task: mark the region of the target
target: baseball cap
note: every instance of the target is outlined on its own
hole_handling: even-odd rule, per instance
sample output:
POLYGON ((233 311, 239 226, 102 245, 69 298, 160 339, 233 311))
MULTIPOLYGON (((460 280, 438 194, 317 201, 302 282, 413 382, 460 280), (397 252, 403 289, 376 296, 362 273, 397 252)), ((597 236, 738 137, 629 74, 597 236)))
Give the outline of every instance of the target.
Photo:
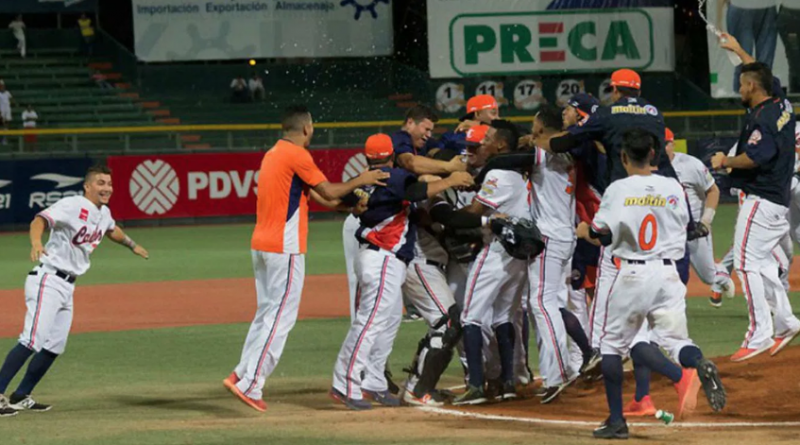
POLYGON ((666 128, 665 131, 665 142, 674 142, 675 139, 674 134, 669 128, 666 128))
POLYGON ((464 144, 467 146, 479 146, 482 142, 485 137, 486 133, 490 127, 482 124, 473 127, 468 130, 464 144))
POLYGON ((367 140, 365 146, 365 156, 369 159, 386 159, 394 153, 392 140, 388 135, 380 133, 370 136, 367 140))
POLYGON ((488 109, 494 109, 499 108, 496 99, 490 95, 479 95, 471 98, 467 101, 466 109, 467 113, 458 120, 462 121, 472 119, 474 118, 474 113, 481 110, 488 109))
POLYGON ((606 92, 612 91, 614 86, 634 89, 639 90, 641 87, 641 79, 638 73, 629 69, 621 69, 612 73, 610 85, 606 88, 606 92))
POLYGON ((594 113, 600 104, 599 100, 587 93, 577 93, 568 101, 568 105, 576 109, 583 118, 594 113))

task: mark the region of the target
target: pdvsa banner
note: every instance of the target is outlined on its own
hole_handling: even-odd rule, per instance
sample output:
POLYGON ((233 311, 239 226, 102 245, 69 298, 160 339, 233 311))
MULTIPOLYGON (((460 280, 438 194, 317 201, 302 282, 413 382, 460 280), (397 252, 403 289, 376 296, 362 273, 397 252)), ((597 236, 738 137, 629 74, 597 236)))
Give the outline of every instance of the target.
MULTIPOLYGON (((112 168, 115 187, 110 206, 115 219, 120 220, 246 215, 255 214, 256 208, 259 171, 263 153, 226 153, 220 154, 163 155, 143 156, 113 156, 108 158, 108 165, 112 168)), ((327 149, 311 151, 314 161, 331 182, 340 182, 348 180, 366 169, 367 163, 361 149, 327 149)), ((312 203, 311 211, 329 211, 312 203)))
POLYGON ((62 198, 83 194, 83 184, 86 171, 93 163, 92 158, 64 158, 60 159, 13 160, 0 162, 0 225, 25 224, 30 222, 37 213, 52 205, 62 198))
POLYGON ((356 57, 390 55, 393 50, 392 11, 390 0, 132 0, 136 56, 146 62, 259 58, 308 57, 356 57))
POLYGON ((477 76, 609 71, 623 67, 646 71, 672 71, 674 67, 673 7, 651 7, 620 9, 570 9, 568 2, 533 0, 428 0, 428 28, 431 77, 439 78, 477 76))

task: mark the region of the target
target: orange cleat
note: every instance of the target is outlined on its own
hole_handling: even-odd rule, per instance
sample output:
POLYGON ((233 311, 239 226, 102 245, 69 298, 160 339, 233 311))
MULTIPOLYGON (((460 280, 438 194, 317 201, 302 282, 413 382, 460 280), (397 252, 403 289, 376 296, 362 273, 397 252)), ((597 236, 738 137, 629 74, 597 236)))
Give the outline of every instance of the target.
POLYGON ((697 374, 697 369, 683 368, 683 374, 681 380, 675 384, 675 388, 678 394, 679 402, 677 410, 675 414, 677 419, 681 419, 685 416, 694 412, 697 404, 697 397, 701 384, 697 374))
POLYGON ((731 356, 730 360, 734 362, 741 362, 752 358, 772 348, 774 344, 759 349, 741 348, 735 353, 731 356))
POLYGON ((622 416, 629 417, 644 417, 651 416, 655 415, 657 411, 649 395, 643 398, 638 403, 634 398, 630 403, 625 409, 622 416))
POLYGON ((238 383, 240 379, 239 378, 234 371, 227 378, 223 380, 223 385, 227 388, 238 383))
MULTIPOLYGON (((231 379, 235 374, 232 376, 230 376, 223 381, 224 386, 233 394, 238 398, 244 403, 254 409, 260 412, 265 412, 267 409, 267 404, 262 400, 258 400, 250 398, 240 391, 236 385, 231 379)), ((238 381, 238 377, 236 380, 238 381)))
POLYGON ((799 330, 782 337, 776 337, 773 345, 770 349, 770 355, 774 356, 787 346, 800 334, 800 330, 799 330))

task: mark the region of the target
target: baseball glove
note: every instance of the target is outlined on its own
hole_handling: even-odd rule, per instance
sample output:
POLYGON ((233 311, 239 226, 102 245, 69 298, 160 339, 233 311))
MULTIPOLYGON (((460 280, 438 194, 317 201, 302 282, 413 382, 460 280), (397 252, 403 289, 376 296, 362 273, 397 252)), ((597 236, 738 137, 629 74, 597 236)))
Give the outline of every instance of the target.
POLYGON ((698 222, 688 229, 687 234, 687 241, 690 241, 708 236, 710 232, 708 227, 702 222, 698 222))
POLYGON ((529 260, 534 258, 541 253, 545 245, 538 227, 531 220, 525 219, 494 219, 491 223, 492 232, 495 233, 508 254, 517 259, 529 260))

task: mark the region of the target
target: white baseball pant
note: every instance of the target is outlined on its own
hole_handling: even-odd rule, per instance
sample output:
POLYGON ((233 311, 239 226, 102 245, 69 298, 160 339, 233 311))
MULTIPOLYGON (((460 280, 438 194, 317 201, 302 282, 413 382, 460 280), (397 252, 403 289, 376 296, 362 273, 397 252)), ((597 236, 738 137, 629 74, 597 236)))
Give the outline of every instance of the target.
POLYGON ((356 299, 358 290, 358 280, 356 270, 356 265, 358 254, 360 250, 360 244, 356 238, 355 234, 360 225, 358 218, 351 214, 345 219, 343 226, 342 233, 346 271, 348 282, 349 298, 351 322, 355 316, 356 299))
POLYGON ((289 254, 265 252, 253 250, 251 254, 255 277, 257 300, 257 310, 244 343, 240 361, 234 371, 240 379, 236 386, 248 397, 258 400, 262 398, 264 384, 279 362, 289 333, 295 325, 304 283, 305 265, 305 258, 303 254, 289 254))
POLYGON ((455 302, 454 297, 450 289, 444 270, 444 265, 433 264, 423 259, 415 259, 409 263, 407 276, 403 288, 403 294, 418 311, 429 326, 433 326, 442 316, 446 315, 448 310, 455 302))
POLYGON ((386 382, 382 375, 402 318, 402 286, 406 279, 407 265, 389 251, 365 249, 359 253, 359 264, 358 271, 361 296, 356 315, 339 352, 333 372, 333 387, 349 398, 358 400, 363 398, 362 389, 381 391, 386 389, 386 382), (366 373, 362 382, 362 371, 366 373), (382 343, 380 349, 377 343, 382 343))
POLYGON ((790 222, 790 234, 793 241, 800 244, 800 180, 793 176, 792 183, 789 220, 790 222))
POLYGON ((467 281, 468 285, 461 320, 463 325, 470 324, 492 329, 502 324, 510 322, 521 300, 522 293, 526 290, 525 286, 527 269, 527 261, 516 259, 507 254, 499 242, 495 241, 483 248, 474 263, 469 273, 467 281))
POLYGON ((693 344, 689 337, 685 311, 685 301, 686 289, 672 261, 654 260, 632 263, 622 259, 620 268, 612 283, 608 299, 607 320, 602 327, 601 340, 601 353, 605 355, 617 355, 625 357, 637 342, 652 339, 665 348, 673 359, 677 359, 682 348, 693 344), (645 323, 651 327, 650 333, 645 323))
POLYGON ((722 266, 715 263, 713 248, 713 241, 712 236, 710 233, 707 237, 699 238, 688 242, 688 246, 690 258, 690 263, 698 277, 701 281, 707 285, 711 285, 712 292, 721 293, 723 288, 728 282, 730 275, 722 266))
POLYGON ((587 334, 594 349, 600 348, 602 328, 604 324, 608 308, 608 296, 613 282, 618 271, 613 261, 613 255, 603 247, 600 248, 600 256, 598 261, 597 276, 593 301, 590 310, 589 330, 587 334))
POLYGON ((559 386, 573 378, 578 370, 571 365, 568 344, 568 338, 560 310, 567 307, 568 291, 568 278, 571 272, 571 259, 575 241, 564 242, 544 237, 545 249, 529 264, 528 275, 530 290, 530 299, 528 306, 532 317, 535 321, 541 340, 539 351, 539 370, 547 387, 559 386))
POLYGON ((734 242, 734 266, 742 284, 748 305, 749 325, 742 348, 759 349, 770 346, 773 342, 773 336, 782 336, 800 329, 800 321, 793 315, 791 305, 778 273, 773 255, 773 251, 789 230, 788 215, 788 208, 776 204, 753 195, 748 195, 741 207, 737 219, 734 242))
POLYGON ((19 343, 34 351, 38 352, 44 349, 56 355, 62 354, 65 350, 73 318, 73 302, 74 284, 67 281, 55 275, 56 271, 46 266, 42 265, 36 267, 28 276, 25 283, 25 301, 27 310, 23 329, 19 337, 19 343))

